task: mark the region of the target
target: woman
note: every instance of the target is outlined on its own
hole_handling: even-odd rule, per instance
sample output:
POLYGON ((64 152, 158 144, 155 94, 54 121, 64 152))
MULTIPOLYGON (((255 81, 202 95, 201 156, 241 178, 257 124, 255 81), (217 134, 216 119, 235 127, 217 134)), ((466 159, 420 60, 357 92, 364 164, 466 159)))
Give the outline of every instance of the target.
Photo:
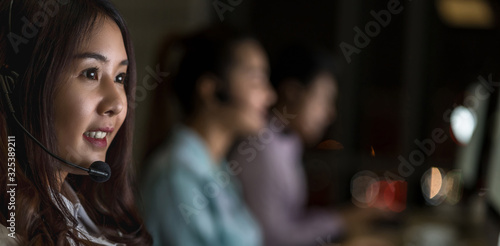
POLYGON ((189 37, 177 44, 171 43, 172 47, 183 47, 184 54, 173 82, 173 87, 181 106, 184 118, 182 124, 175 128, 171 137, 152 156, 144 179, 143 196, 147 225, 153 236, 156 245, 209 246, 252 246, 261 245, 260 231, 240 197, 239 191, 231 179, 241 168, 226 162, 225 157, 234 140, 240 136, 256 132, 265 125, 267 107, 274 101, 274 95, 269 85, 267 57, 258 42, 251 38, 236 35, 231 32, 217 29, 211 29, 189 37))
POLYGON ((244 169, 238 177, 242 183, 246 201, 262 227, 266 246, 302 246, 315 245, 327 238, 337 238, 343 230, 343 222, 340 215, 331 211, 306 209, 306 185, 304 171, 301 163, 303 148, 315 145, 334 116, 334 111, 337 94, 337 86, 333 69, 330 59, 322 54, 301 45, 294 45, 281 53, 274 66, 271 78, 278 95, 278 100, 273 110, 273 114, 263 137, 256 140, 244 141, 238 144, 229 159, 241 165, 244 169))
POLYGON ((11 224, 5 221, 15 217, 15 233, 10 236, 0 235, 1 240, 7 239, 20 245, 151 245, 151 239, 137 213, 132 190, 131 159, 132 130, 134 113, 132 104, 136 80, 135 64, 131 41, 124 21, 112 4, 106 0, 74 1, 4 1, 1 6, 1 64, 19 75, 15 83, 10 83, 10 100, 19 123, 52 153, 83 168, 88 168, 95 161, 105 161, 109 164, 112 174, 107 182, 101 183, 94 182, 80 170, 53 158, 24 133, 16 122, 8 106, 8 99, 2 94, 0 113, 1 161, 0 172, 1 204, 0 213, 1 231, 12 233, 11 224), (11 180, 4 160, 12 156, 11 151, 15 151, 15 179, 11 180), (15 184, 15 209, 7 206, 12 200, 5 184, 15 184), (7 149, 8 136, 15 136, 15 149, 7 149))

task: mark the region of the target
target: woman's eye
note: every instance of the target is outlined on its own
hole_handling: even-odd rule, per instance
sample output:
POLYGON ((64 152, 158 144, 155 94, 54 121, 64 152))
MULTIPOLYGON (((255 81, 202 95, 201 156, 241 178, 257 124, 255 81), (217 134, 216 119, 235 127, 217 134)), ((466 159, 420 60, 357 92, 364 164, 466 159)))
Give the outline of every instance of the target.
POLYGON ((123 84, 125 81, 126 77, 126 73, 123 73, 119 74, 117 77, 116 75, 115 82, 123 84))
POLYGON ((91 69, 84 70, 82 73, 83 76, 88 79, 93 80, 98 80, 98 68, 89 68, 91 69))

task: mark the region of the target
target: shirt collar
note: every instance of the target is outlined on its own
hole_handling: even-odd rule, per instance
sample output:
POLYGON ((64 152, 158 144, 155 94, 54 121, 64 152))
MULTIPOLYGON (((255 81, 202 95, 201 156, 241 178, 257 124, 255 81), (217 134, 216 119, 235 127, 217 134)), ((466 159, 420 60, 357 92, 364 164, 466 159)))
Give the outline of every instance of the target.
POLYGON ((174 137, 173 141, 178 143, 177 147, 178 146, 182 146, 182 149, 175 150, 182 152, 183 156, 193 160, 188 163, 200 174, 205 175, 209 175, 215 171, 217 171, 226 163, 225 159, 218 164, 215 164, 209 152, 206 142, 202 139, 200 135, 190 128, 183 125, 179 125, 176 129, 176 133, 174 137))

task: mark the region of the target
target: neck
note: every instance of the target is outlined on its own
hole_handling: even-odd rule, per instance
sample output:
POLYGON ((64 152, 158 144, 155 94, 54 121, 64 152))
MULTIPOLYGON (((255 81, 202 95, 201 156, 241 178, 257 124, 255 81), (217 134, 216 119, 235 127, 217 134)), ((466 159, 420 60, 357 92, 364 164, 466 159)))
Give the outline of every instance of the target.
POLYGON ((228 128, 219 120, 213 116, 204 114, 200 114, 188 122, 187 125, 192 128, 195 132, 199 134, 203 140, 204 140, 212 159, 214 163, 219 164, 223 160, 230 148, 233 141, 234 141, 235 135, 232 130, 228 128))
MULTIPOLYGON (((289 119, 287 123, 286 125, 285 123, 285 131, 289 131, 290 130, 298 133, 300 131, 297 126, 297 120, 298 116, 296 110, 291 104, 284 101, 280 100, 273 107, 273 109, 275 109, 279 111, 279 112, 283 112, 286 107, 286 113, 295 115, 295 118, 289 119)), ((273 113, 273 117, 278 116, 273 113)))

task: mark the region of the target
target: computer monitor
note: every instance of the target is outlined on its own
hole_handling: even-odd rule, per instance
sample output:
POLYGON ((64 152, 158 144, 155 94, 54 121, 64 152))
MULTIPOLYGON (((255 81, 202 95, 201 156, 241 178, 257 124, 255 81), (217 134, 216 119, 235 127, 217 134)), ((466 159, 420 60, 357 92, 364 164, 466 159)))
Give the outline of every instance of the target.
MULTIPOLYGON (((499 240, 500 232, 500 100, 498 100, 495 106, 493 117, 493 123, 494 125, 492 135, 490 154, 486 174, 486 199, 488 208, 487 225, 486 227, 488 231, 488 239, 489 245, 500 245, 500 238, 499 240)), ((500 99, 500 91, 497 87, 497 93, 500 99)))
POLYGON ((454 114, 452 113, 451 123, 453 133, 459 145, 456 158, 456 168, 461 171, 463 185, 465 189, 470 191, 475 189, 480 175, 479 170, 483 146, 485 140, 485 136, 487 124, 486 124, 488 116, 488 107, 491 96, 487 88, 482 83, 478 82, 473 84, 467 89, 463 106, 455 108, 456 110, 467 108, 475 119, 473 133, 467 143, 461 142, 457 135, 461 133, 456 131, 465 131, 465 135, 469 133, 468 129, 470 126, 467 116, 467 111, 458 114, 457 119, 453 119, 454 114))

